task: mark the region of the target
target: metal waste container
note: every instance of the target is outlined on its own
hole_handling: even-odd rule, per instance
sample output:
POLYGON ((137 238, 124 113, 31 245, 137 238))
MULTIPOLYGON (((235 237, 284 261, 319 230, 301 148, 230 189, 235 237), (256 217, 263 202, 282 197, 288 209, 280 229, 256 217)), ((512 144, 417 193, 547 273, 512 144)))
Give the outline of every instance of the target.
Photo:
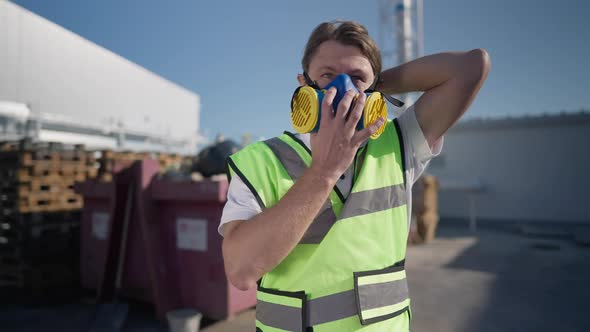
POLYGON ((225 319, 256 304, 256 290, 240 291, 229 282, 225 274, 221 249, 222 238, 216 231, 226 199, 228 183, 225 179, 220 181, 206 180, 198 182, 176 182, 165 180, 154 180, 143 202, 151 207, 149 218, 151 223, 150 232, 158 235, 161 247, 160 252, 166 252, 158 264, 160 274, 167 274, 162 280, 168 280, 170 292, 175 291, 176 295, 170 294, 168 298, 174 298, 174 302, 162 301, 163 306, 166 302, 168 307, 162 306, 158 311, 159 315, 175 308, 194 308, 202 312, 206 318, 225 319))

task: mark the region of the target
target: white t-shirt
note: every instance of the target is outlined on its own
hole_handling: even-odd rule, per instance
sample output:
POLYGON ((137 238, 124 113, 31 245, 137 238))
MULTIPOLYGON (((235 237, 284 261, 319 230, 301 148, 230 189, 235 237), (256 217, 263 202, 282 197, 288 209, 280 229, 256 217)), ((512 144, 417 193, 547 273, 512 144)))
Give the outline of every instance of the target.
MULTIPOLYGON (((412 186, 426 168, 430 160, 441 152, 444 139, 441 137, 433 146, 431 150, 417 121, 413 105, 399 117, 398 120, 403 138, 405 154, 406 176, 406 186, 408 214, 408 226, 411 220, 412 194, 412 186)), ((256 200, 254 195, 240 178, 239 175, 231 178, 227 196, 227 201, 224 207, 218 231, 223 237, 223 225, 229 222, 237 220, 247 220, 261 212, 261 208, 256 200)), ((350 188, 352 177, 345 177, 339 180, 337 186, 340 188, 350 188)), ((310 138, 310 134, 297 135, 311 151, 310 138)), ((349 195, 343 192, 344 197, 349 195)))

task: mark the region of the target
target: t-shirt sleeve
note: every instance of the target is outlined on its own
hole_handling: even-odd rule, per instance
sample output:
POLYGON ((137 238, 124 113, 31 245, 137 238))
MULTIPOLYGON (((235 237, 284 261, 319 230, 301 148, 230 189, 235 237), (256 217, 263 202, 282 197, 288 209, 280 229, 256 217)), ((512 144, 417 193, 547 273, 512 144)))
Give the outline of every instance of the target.
POLYGON ((431 159, 439 155, 442 150, 444 141, 444 137, 440 138, 430 147, 418 122, 415 113, 413 104, 398 119, 404 142, 404 147, 406 158, 406 171, 409 176, 408 180, 414 183, 424 171, 431 159))
POLYGON ((227 196, 227 201, 223 209, 222 216, 218 227, 218 231, 221 236, 224 236, 223 227, 226 223, 237 220, 248 220, 262 211, 254 195, 239 176, 233 176, 229 185, 227 196))

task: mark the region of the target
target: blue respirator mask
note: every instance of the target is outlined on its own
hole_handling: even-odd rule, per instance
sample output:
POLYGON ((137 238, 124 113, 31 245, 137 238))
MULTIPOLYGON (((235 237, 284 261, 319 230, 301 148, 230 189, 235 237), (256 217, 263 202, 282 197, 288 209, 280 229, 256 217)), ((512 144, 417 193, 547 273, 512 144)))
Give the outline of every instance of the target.
MULTIPOLYGON (((340 74, 331 82, 322 89, 314 82, 312 82, 304 71, 304 76, 308 85, 299 87, 294 92, 291 102, 291 121, 294 128, 298 133, 314 133, 318 131, 321 118, 321 105, 325 94, 329 88, 335 87, 337 92, 333 102, 333 113, 337 110, 340 102, 348 90, 353 90, 355 94, 354 100, 351 104, 350 111, 354 105, 359 93, 348 74, 340 74)), ((392 97, 370 89, 363 92, 367 96, 361 117, 356 126, 356 130, 361 130, 371 125, 381 117, 387 120, 387 106, 385 100, 390 101, 394 106, 401 107, 404 103, 392 97)), ((384 121, 383 125, 371 136, 372 140, 378 138, 383 132, 387 121, 384 121)))

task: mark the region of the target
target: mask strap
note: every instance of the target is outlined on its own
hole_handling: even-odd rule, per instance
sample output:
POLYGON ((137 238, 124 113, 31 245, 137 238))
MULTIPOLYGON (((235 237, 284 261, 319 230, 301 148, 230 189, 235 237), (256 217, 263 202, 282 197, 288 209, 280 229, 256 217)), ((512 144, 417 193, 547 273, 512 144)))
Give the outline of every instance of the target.
POLYGON ((399 107, 403 107, 405 103, 400 100, 397 99, 387 94, 383 93, 382 92, 382 96, 393 105, 399 107))
POLYGON ((379 83, 382 83, 382 80, 379 74, 378 74, 375 79, 373 84, 370 86, 368 90, 372 91, 376 91, 376 88, 379 83))
POLYGON ((303 70, 303 74, 305 81, 306 84, 311 87, 318 90, 321 90, 316 81, 311 80, 307 73, 304 71, 303 70))
MULTIPOLYGON (((383 93, 381 93, 383 97, 393 105, 399 107, 403 107, 405 103, 387 94, 383 93)), ((376 92, 376 88, 378 84, 382 82, 381 77, 378 75, 374 82, 370 88, 364 91, 365 93, 369 93, 376 92)))

